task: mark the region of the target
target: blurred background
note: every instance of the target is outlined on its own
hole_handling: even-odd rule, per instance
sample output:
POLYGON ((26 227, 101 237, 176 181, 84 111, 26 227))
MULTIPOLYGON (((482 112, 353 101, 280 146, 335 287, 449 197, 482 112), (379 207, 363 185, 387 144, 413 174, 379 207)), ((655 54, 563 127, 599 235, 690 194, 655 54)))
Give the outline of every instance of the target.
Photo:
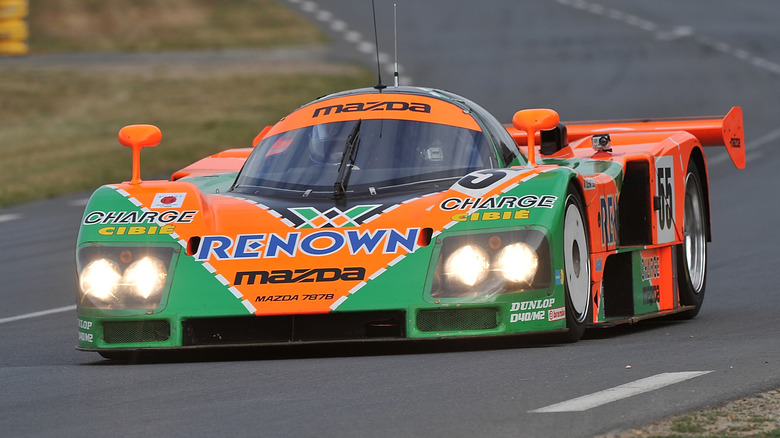
POLYGON ((120 0, 0 0, 0 11, 8 10, 8 16, 23 15, 23 19, 13 18, 15 33, 0 41, 13 46, 0 57, 0 207, 36 199, 95 188, 104 183, 129 179, 129 151, 117 145, 116 134, 122 126, 135 123, 155 123, 163 130, 163 144, 144 153, 144 177, 166 179, 171 172, 205 156, 230 147, 248 147, 256 134, 291 110, 327 92, 369 84, 373 79, 366 69, 353 63, 337 63, 326 58, 327 36, 299 14, 274 0, 120 0))
POLYGON ((510 0, 376 0, 378 52, 369 0, 0 0, 0 153, 0 346, 1 423, 7 436, 65 436, 111 430, 128 437, 174 430, 192 436, 263 433, 280 436, 592 436, 780 387, 780 352, 775 321, 779 313, 776 227, 780 207, 773 177, 780 165, 775 149, 780 139, 780 4, 775 0, 510 0), (142 153, 143 179, 167 178, 172 172, 204 156, 228 148, 249 146, 257 133, 297 107, 327 93, 377 84, 377 52, 383 82, 391 85, 396 49, 401 84, 439 87, 469 97, 506 122, 521 108, 548 107, 558 110, 563 121, 719 115, 742 105, 745 119, 747 169, 738 172, 719 148, 707 149, 714 239, 710 246, 707 300, 694 321, 645 323, 588 334, 580 343, 539 348, 520 344, 388 354, 383 350, 347 354, 325 348, 250 361, 160 364, 131 367, 105 366, 96 356, 77 352, 73 246, 88 193, 100 185, 130 179, 130 151, 117 143, 117 131, 126 124, 153 123, 163 130, 163 143, 142 153), (548 415, 530 414, 530 410, 660 373, 712 369, 708 376, 584 412, 548 415))

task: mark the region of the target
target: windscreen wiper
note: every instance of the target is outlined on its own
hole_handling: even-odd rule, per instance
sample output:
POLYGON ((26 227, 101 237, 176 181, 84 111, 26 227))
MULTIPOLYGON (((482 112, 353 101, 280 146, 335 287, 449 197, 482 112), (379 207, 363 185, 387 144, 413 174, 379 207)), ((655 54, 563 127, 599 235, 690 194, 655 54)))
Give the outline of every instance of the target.
POLYGON ((348 183, 355 161, 360 141, 358 136, 362 120, 363 119, 359 119, 353 128, 347 139, 345 147, 338 170, 338 174, 336 182, 334 184, 334 197, 337 199, 345 196, 348 183))

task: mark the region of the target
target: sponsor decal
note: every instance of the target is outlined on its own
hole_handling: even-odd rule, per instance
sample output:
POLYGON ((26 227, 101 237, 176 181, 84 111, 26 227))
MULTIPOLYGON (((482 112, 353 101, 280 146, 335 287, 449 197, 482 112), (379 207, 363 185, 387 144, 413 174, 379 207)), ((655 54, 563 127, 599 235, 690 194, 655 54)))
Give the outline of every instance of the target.
POLYGON ((660 294, 661 290, 659 285, 653 285, 649 286, 645 286, 642 290, 644 304, 657 304, 660 300, 660 294))
POLYGON ((511 304, 510 311, 520 311, 551 308, 555 302, 555 298, 548 298, 546 299, 539 299, 530 301, 522 302, 515 302, 511 304))
POLYGON ((385 102, 360 102, 345 104, 332 105, 320 107, 315 109, 312 118, 316 118, 320 116, 324 116, 346 112, 388 111, 408 111, 424 113, 431 113, 431 106, 424 103, 393 101, 387 101, 385 102))
POLYGON ((484 212, 464 213, 459 213, 453 216, 452 215, 452 220, 461 222, 468 221, 481 221, 504 220, 509 220, 528 219, 530 214, 530 210, 524 210, 508 211, 499 211, 501 212, 493 211, 484 212))
POLYGON ((616 204, 617 204, 615 195, 601 196, 600 201, 599 226, 601 230, 601 242, 602 246, 614 246, 616 243, 616 204))
POLYGON ((83 225, 129 224, 144 224, 142 223, 155 224, 191 223, 198 212, 197 210, 187 210, 183 211, 169 210, 160 212, 154 211, 93 211, 86 214, 82 222, 83 225))
POLYGON ((642 281, 648 281, 660 278, 660 256, 652 256, 650 257, 641 257, 641 277, 642 281))
POLYGON ((322 228, 357 227, 365 221, 358 219, 382 205, 377 203, 374 205, 362 205, 356 206, 344 211, 334 207, 322 212, 313 207, 290 208, 289 210, 297 216, 294 218, 289 218, 296 224, 296 228, 322 228))
POLYGON ((252 234, 244 234, 235 236, 215 235, 203 236, 195 258, 201 261, 212 259, 219 260, 242 260, 260 258, 275 258, 281 256, 294 257, 298 255, 317 256, 326 256, 334 254, 346 248, 351 255, 363 254, 372 254, 378 251, 384 254, 395 254, 401 252, 411 253, 417 249, 416 244, 420 228, 408 228, 404 232, 393 229, 362 230, 340 230, 322 229, 306 235, 299 232, 293 232, 283 235, 274 233, 252 234))
POLYGON ((303 301, 321 301, 331 300, 334 298, 334 294, 326 293, 320 294, 290 294, 276 295, 260 296, 256 297, 255 302, 270 302, 303 301))
POLYGON ((513 302, 510 308, 510 312, 519 312, 510 314, 510 323, 535 321, 540 320, 546 320, 548 317, 544 309, 550 309, 555 303, 555 298, 547 298, 521 302, 513 302))
POLYGON ((236 273, 234 280, 234 285, 245 285, 264 284, 325 282, 342 281, 362 281, 365 277, 366 272, 365 268, 359 267, 348 267, 343 269, 335 268, 325 268, 265 271, 261 270, 255 271, 240 271, 236 273))
POLYGON ((541 320, 545 320, 545 313, 544 309, 539 311, 519 313, 515 313, 510 315, 510 323, 523 322, 527 322, 541 320))
POLYGON ((102 235, 169 235, 174 233, 175 227, 174 225, 167 225, 163 226, 111 226, 103 227, 98 230, 98 233, 102 235))
POLYGON ((565 319, 566 314, 565 313, 565 307, 561 307, 557 308, 548 310, 548 321, 555 321, 565 319))
POLYGON ((94 340, 94 335, 91 333, 85 333, 80 330, 85 330, 90 331, 94 322, 78 319, 78 324, 79 330, 78 335, 79 341, 92 343, 94 340))
POLYGON ((538 195, 530 194, 519 197, 515 196, 491 196, 487 198, 473 198, 469 197, 465 198, 453 197, 444 200, 439 204, 440 209, 446 211, 482 209, 519 209, 542 208, 553 208, 558 197, 553 195, 538 195))
POLYGON ((187 193, 157 193, 151 205, 151 208, 159 209, 166 208, 181 208, 187 193))

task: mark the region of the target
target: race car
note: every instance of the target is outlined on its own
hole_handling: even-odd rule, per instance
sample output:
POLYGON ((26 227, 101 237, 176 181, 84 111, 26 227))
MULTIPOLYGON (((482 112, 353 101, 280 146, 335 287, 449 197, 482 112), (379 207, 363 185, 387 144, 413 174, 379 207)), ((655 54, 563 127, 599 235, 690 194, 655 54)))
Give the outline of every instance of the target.
POLYGON ((78 349, 114 358, 137 352, 181 349, 355 341, 414 340, 532 334, 545 334, 561 341, 577 341, 586 329, 669 315, 690 319, 700 311, 705 293, 708 243, 711 239, 708 173, 703 146, 723 146, 738 169, 745 165, 742 111, 736 106, 724 117, 561 123, 555 110, 529 109, 518 111, 506 126, 473 101, 447 91, 408 86, 357 89, 328 95, 302 106, 256 136, 251 147, 225 150, 175 172, 168 181, 141 180, 140 152, 161 142, 161 131, 153 125, 128 125, 119 132, 119 143, 132 148, 132 180, 99 187, 86 205, 76 247, 78 279, 78 349))

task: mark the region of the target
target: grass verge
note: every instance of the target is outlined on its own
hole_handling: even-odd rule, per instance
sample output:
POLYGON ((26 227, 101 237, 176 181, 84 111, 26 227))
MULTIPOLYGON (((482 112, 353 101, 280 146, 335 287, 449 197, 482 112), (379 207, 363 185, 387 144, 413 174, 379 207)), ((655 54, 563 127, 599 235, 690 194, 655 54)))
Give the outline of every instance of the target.
POLYGON ((641 428, 604 435, 598 438, 633 438, 637 437, 650 438, 713 438, 742 437, 765 438, 780 438, 780 388, 750 397, 739 399, 718 407, 682 414, 652 423, 641 428))
POLYGON ((303 46, 326 43, 328 39, 306 20, 281 5, 275 0, 120 0, 31 0, 29 17, 30 37, 29 41, 32 53, 113 51, 146 51, 237 48, 265 48, 283 46, 303 46))
POLYGON ((0 162, 0 207, 33 199, 92 189, 102 184, 129 180, 131 167, 130 150, 119 145, 116 134, 122 126, 135 123, 153 123, 163 130, 163 140, 159 147, 145 150, 142 156, 142 178, 166 178, 174 171, 200 158, 230 147, 249 147, 255 135, 291 110, 322 94, 370 83, 370 75, 362 69, 345 67, 329 74, 317 73, 317 69, 327 70, 328 66, 309 64, 304 71, 280 73, 236 72, 229 74, 198 74, 185 77, 158 72, 154 74, 117 73, 108 75, 95 71, 68 68, 36 69, 26 68, 0 69, 0 100, 5 108, 0 127, 2 158, 0 162))
POLYGON ((123 125, 138 123, 156 124, 164 131, 161 145, 142 153, 142 178, 167 178, 172 172, 196 160, 226 148, 249 146, 256 133, 293 109, 323 94, 370 84, 373 79, 366 69, 305 58, 327 39, 312 25, 272 0, 232 0, 226 3, 209 0, 38 0, 32 4, 30 19, 32 53, 71 51, 126 51, 282 47, 298 54, 288 61, 284 56, 269 56, 274 50, 248 50, 226 64, 218 51, 205 53, 205 60, 183 65, 171 57, 102 63, 92 54, 84 66, 74 63, 43 64, 5 63, 0 58, 0 207, 95 188, 102 184, 129 180, 131 166, 130 151, 117 143, 116 134, 123 125))

